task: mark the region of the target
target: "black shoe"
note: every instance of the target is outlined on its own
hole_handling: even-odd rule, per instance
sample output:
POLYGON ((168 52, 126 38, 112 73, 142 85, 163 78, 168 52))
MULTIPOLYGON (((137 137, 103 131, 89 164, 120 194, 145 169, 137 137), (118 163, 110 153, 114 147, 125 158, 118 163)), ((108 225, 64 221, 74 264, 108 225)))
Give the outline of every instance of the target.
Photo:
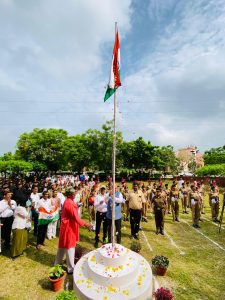
POLYGON ((170 210, 169 212, 168 210, 168 214, 171 214, 170 210))
POLYGON ((140 240, 140 237, 137 235, 136 235, 133 237, 137 240, 140 240))
POLYGON ((159 234, 164 235, 164 231, 163 230, 159 232, 161 233, 159 234))
POLYGON ((196 225, 196 228, 202 228, 198 225, 196 225))
POLYGON ((196 224, 191 225, 195 228, 196 228, 196 224))
POLYGON ((67 275, 73 275, 73 270, 72 272, 68 272, 67 270, 67 275))
POLYGON ((98 248, 98 242, 97 240, 94 244, 94 247, 97 248, 98 248))
POLYGON ((175 218, 176 223, 177 222, 179 222, 181 221, 177 218, 175 218))
POLYGON ((185 211, 185 214, 189 214, 189 212, 187 211, 185 211))

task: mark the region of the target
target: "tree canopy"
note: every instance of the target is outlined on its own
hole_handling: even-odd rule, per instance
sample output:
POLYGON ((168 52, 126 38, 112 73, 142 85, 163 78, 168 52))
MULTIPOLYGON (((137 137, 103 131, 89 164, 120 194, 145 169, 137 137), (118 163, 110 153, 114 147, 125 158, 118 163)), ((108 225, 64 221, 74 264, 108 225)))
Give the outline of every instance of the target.
POLYGON ((216 148, 212 148, 209 150, 205 151, 204 156, 204 160, 205 166, 196 170, 196 174, 200 176, 208 176, 212 175, 223 176, 225 175, 225 144, 224 146, 216 148))
POLYGON ((204 161, 206 165, 215 164, 225 164, 225 144, 224 146, 216 148, 213 148, 205 152, 204 157, 204 161))
MULTIPOLYGON (((29 163, 29 168, 27 164, 27 171, 30 167, 34 171, 47 171, 68 170, 81 172, 85 168, 89 170, 111 172, 112 166, 113 124, 111 120, 102 125, 101 130, 93 129, 89 129, 82 134, 71 136, 63 129, 40 129, 36 128, 31 132, 25 132, 18 138, 16 154, 6 153, 0 158, 2 163, 2 169, 12 170, 9 161, 19 161, 22 167, 22 162, 29 163)), ((161 147, 152 145, 150 141, 146 141, 141 137, 133 141, 124 141, 121 132, 117 132, 117 162, 116 167, 118 168, 138 170, 143 169, 155 169, 159 171, 169 171, 176 172, 179 165, 172 146, 165 146, 161 147)), ((22 169, 26 170, 25 166, 22 169)))

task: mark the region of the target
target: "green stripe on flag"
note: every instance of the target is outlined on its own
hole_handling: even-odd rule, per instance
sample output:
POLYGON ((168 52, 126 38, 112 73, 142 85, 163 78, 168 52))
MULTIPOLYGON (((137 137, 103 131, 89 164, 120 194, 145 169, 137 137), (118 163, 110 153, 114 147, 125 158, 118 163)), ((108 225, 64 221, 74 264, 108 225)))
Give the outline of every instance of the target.
POLYGON ((113 89, 108 86, 105 94, 104 101, 105 102, 115 93, 116 89, 113 89))
POLYGON ((54 221, 57 221, 59 218, 59 214, 58 213, 53 217, 55 218, 43 219, 38 219, 38 225, 46 225, 54 221))

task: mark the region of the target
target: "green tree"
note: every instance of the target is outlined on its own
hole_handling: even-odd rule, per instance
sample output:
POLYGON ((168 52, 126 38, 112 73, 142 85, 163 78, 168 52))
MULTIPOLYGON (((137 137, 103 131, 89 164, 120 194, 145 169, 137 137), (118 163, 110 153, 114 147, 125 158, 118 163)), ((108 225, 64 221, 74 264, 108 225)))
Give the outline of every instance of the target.
POLYGON ((78 135, 69 137, 68 138, 65 142, 64 146, 65 160, 67 163, 68 169, 73 169, 71 170, 81 172, 84 167, 89 167, 89 169, 92 164, 91 163, 91 152, 90 147, 87 147, 85 143, 85 139, 84 135, 78 135))
POLYGON ((158 149, 159 159, 158 164, 159 162, 158 168, 159 166, 159 169, 164 171, 167 172, 177 173, 179 170, 179 160, 176 156, 173 147, 170 145, 166 145, 168 146, 163 146, 158 149))
MULTIPOLYGON (((89 164, 90 162, 90 167, 94 168, 108 172, 112 169, 112 158, 113 136, 114 136, 113 129, 113 125, 112 121, 107 121, 102 127, 102 131, 94 129, 89 129, 82 135, 86 149, 90 153, 90 157, 89 164)), ((116 136, 117 150, 117 154, 118 154, 122 141, 122 133, 118 131, 116 136)), ((117 162, 117 167, 119 167, 119 159, 117 162)))
POLYGON ((15 154, 12 154, 12 152, 8 152, 4 154, 2 154, 4 155, 0 157, 0 160, 7 161, 16 159, 16 158, 15 154))
POLYGON ((213 148, 205 152, 204 157, 204 161, 206 165, 211 164, 221 164, 225 163, 225 144, 224 146, 216 148, 213 148))
POLYGON ((68 137, 67 131, 60 129, 36 129, 29 133, 24 133, 21 135, 17 144, 17 155, 21 157, 24 160, 30 162, 37 162, 43 166, 46 166, 49 171, 55 171, 59 169, 65 165, 65 156, 63 150, 64 144, 68 137))
POLYGON ((147 142, 141 137, 140 136, 137 140, 128 142, 123 142, 120 148, 120 154, 122 163, 123 161, 123 166, 127 168, 140 169, 149 169, 158 167, 158 147, 152 145, 149 141, 147 142))
POLYGON ((0 171, 6 173, 6 172, 21 173, 25 173, 33 170, 33 166, 32 163, 26 162, 27 161, 17 160, 4 160, 6 161, 0 160, 0 171))

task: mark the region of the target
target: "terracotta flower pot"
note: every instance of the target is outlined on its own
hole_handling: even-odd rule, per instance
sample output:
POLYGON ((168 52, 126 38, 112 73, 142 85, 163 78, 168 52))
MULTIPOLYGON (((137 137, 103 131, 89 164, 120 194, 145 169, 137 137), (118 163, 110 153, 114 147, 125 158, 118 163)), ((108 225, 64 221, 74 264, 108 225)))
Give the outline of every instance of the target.
POLYGON ((156 274, 156 275, 163 276, 166 274, 167 268, 156 266, 154 266, 154 270, 156 274))
POLYGON ((49 281, 50 281, 52 286, 52 290, 55 291, 55 292, 60 290, 61 289, 62 289, 63 284, 65 277, 65 273, 62 277, 55 279, 51 279, 49 276, 49 281))

